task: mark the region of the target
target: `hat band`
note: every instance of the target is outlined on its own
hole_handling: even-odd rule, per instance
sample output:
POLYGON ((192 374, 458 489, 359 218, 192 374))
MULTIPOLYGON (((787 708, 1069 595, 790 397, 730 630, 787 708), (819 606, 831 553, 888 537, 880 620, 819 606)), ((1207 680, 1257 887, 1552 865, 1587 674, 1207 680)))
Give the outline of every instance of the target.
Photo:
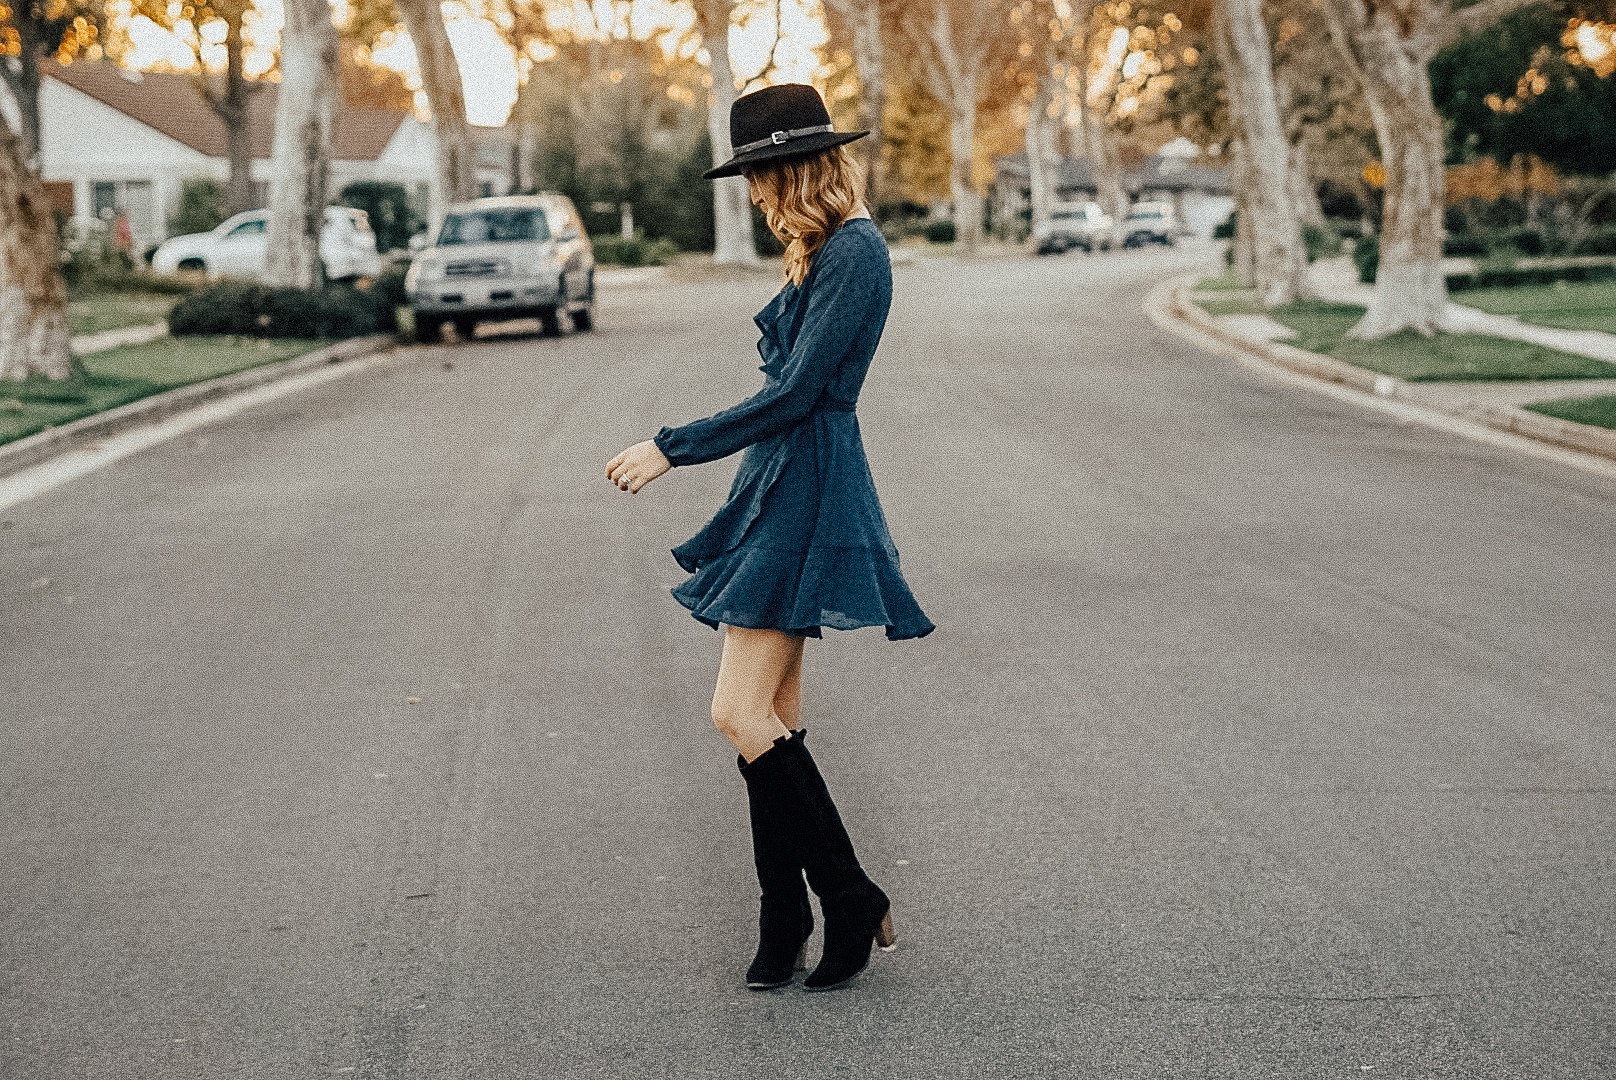
POLYGON ((783 145, 792 139, 812 134, 829 133, 834 131, 833 123, 815 126, 774 132, 768 137, 734 148, 735 156, 773 145, 783 145))

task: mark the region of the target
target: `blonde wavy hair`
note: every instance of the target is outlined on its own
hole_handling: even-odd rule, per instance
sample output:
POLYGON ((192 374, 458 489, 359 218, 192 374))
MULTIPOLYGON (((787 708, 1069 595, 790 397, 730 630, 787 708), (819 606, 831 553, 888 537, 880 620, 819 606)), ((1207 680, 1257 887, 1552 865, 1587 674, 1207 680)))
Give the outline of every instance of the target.
POLYGON ((786 246, 784 262, 786 280, 801 286, 814 257, 830 236, 860 205, 863 189, 863 169, 843 145, 809 157, 745 169, 746 178, 760 190, 764 215, 771 230, 786 246))

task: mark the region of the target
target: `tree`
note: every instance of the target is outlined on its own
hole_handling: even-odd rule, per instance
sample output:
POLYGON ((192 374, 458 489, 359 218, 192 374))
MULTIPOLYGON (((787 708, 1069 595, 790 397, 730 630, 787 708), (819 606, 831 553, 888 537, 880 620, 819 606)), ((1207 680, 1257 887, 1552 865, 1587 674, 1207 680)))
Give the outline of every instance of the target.
MULTIPOLYGON (((735 8, 734 0, 694 0, 697 23, 710 58, 711 92, 709 96, 708 127, 714 165, 722 164, 733 156, 729 130, 730 109, 738 94, 729 52, 729 32, 735 8)), ((714 262, 721 265, 753 265, 760 262, 756 248, 748 183, 743 177, 727 177, 714 181, 714 262)))
POLYGON ((205 0, 201 3, 174 4, 167 0, 134 0, 133 13, 146 16, 189 45, 195 58, 191 71, 194 88, 225 128, 229 171, 225 194, 227 215, 254 208, 252 170, 253 157, 250 118, 251 97, 265 84, 246 75, 243 27, 247 14, 254 11, 252 0, 205 0), (211 72, 203 60, 204 28, 215 21, 223 24, 222 44, 226 53, 223 71, 211 72))
POLYGON ((39 178, 29 166, 21 142, 6 123, 0 122, 0 379, 17 380, 36 374, 52 379, 63 379, 74 373, 66 316, 66 287, 60 270, 55 219, 39 178))
POLYGON ((885 196, 886 182, 885 115, 887 97, 885 39, 882 26, 884 5, 881 0, 824 0, 828 21, 843 23, 850 38, 860 94, 859 127, 871 133, 857 149, 863 154, 866 176, 866 201, 873 211, 885 196))
POLYGON ((461 76, 447 33, 439 0, 397 0, 397 5, 416 51, 421 82, 428 101, 436 144, 436 164, 439 197, 444 204, 470 199, 476 196, 473 155, 461 76))
POLYGON ((277 100, 265 280, 272 284, 308 288, 325 284, 319 244, 324 222, 330 166, 331 127, 340 86, 338 67, 339 46, 328 0, 283 0, 285 23, 282 34, 281 79, 277 100))
POLYGON ((1239 135, 1235 190, 1240 222, 1249 231, 1252 283, 1265 307, 1276 307, 1307 293, 1306 256, 1295 208, 1291 172, 1292 147, 1282 125, 1274 83, 1268 31, 1263 19, 1260 0, 1216 0, 1213 17, 1213 37, 1224 74, 1232 123, 1239 135))
POLYGON ((42 59, 54 55, 60 63, 69 63, 81 53, 91 60, 101 56, 99 6, 82 0, 0 0, 0 78, 16 103, 19 120, 18 138, 23 160, 35 169, 41 142, 39 103, 42 59))
POLYGON ((973 172, 978 107, 996 45, 1003 43, 1003 0, 938 0, 914 4, 903 24, 914 51, 916 73, 923 87, 942 107, 949 124, 950 169, 949 174, 956 238, 969 250, 979 244, 982 236, 983 200, 976 187, 973 172))
POLYGON ((1508 16, 1495 26, 1440 53, 1431 64, 1434 102, 1449 126, 1448 163, 1457 165, 1484 156, 1506 163, 1517 155, 1531 155, 1570 173, 1590 175, 1616 172, 1616 78, 1611 78, 1616 52, 1593 34, 1602 63, 1589 63, 1576 44, 1579 36, 1588 34, 1581 19, 1568 20, 1563 11, 1541 4, 1508 16))
POLYGON ((1385 177, 1383 219, 1376 284, 1366 315, 1348 332, 1359 339, 1377 339, 1407 328, 1429 335, 1446 322, 1447 292, 1441 269, 1444 199, 1444 127, 1433 101, 1430 63, 1441 50, 1487 28, 1534 0, 1485 0, 1456 10, 1453 0, 1314 0, 1346 65, 1356 77, 1373 120, 1385 177))

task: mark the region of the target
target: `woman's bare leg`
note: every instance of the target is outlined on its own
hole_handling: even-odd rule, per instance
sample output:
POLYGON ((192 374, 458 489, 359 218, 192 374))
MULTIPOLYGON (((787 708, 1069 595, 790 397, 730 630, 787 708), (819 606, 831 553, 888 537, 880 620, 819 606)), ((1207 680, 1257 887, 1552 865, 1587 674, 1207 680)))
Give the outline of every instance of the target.
MULTIPOLYGON (((771 748, 775 740, 789 734, 783 717, 776 715, 776 699, 791 672, 799 669, 804 639, 778 631, 727 626, 718 678, 712 705, 713 722, 748 763, 771 748)), ((789 712, 796 714, 794 689, 785 703, 789 712)))
POLYGON ((785 728, 794 731, 801 727, 801 665, 803 650, 801 643, 804 639, 799 638, 796 657, 782 679, 773 699, 773 710, 775 716, 785 728))

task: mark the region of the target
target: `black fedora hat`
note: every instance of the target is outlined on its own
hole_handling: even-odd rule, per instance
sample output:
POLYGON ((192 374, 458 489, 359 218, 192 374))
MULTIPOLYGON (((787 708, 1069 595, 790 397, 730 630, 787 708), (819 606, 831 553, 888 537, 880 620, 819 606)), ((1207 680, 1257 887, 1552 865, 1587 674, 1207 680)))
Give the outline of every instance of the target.
POLYGON ((806 84, 783 84, 763 88, 737 99, 731 107, 730 129, 733 158, 703 174, 706 179, 739 175, 744 167, 804 157, 861 138, 870 132, 835 132, 828 111, 817 90, 806 84))

